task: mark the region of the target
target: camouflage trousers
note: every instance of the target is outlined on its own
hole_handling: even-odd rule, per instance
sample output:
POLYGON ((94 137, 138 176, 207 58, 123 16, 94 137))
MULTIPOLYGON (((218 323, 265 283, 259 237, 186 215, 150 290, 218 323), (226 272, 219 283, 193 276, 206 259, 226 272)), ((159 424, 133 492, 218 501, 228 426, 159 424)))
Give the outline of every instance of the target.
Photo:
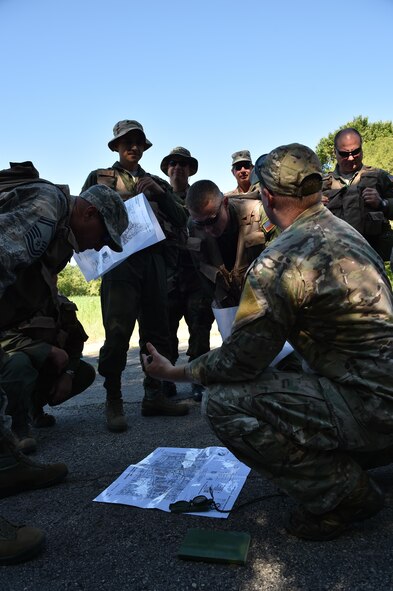
POLYGON ((353 490, 364 468, 387 464, 393 461, 393 435, 370 432, 349 410, 346 399, 358 396, 356 391, 341 386, 317 375, 278 371, 269 368, 254 381, 209 386, 203 401, 204 411, 216 435, 240 460, 273 481, 284 491, 312 512, 318 514, 331 510, 353 490))
POLYGON ((209 351, 210 349, 210 335, 211 327, 214 321, 214 316, 211 306, 211 298, 206 296, 202 288, 190 289, 181 289, 177 288, 168 293, 168 303, 171 355, 170 359, 174 365, 179 357, 179 352, 178 348, 179 342, 177 335, 180 321, 183 315, 188 328, 189 334, 188 348, 186 354, 192 360, 209 351))
MULTIPOLYGON (((0 375, 0 437, 5 433, 9 433, 11 428, 11 417, 5 414, 6 409, 8 404, 8 400, 6 395, 1 385, 1 372, 0 375)), ((0 372, 4 361, 5 361, 5 355, 3 351, 0 346, 0 372)))

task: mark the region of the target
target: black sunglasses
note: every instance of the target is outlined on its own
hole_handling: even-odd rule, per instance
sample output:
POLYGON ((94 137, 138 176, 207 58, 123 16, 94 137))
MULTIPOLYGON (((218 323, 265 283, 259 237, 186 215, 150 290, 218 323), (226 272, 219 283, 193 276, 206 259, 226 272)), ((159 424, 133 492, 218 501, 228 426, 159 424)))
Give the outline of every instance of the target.
POLYGON ((188 163, 186 160, 170 160, 168 164, 168 166, 172 166, 173 167, 177 165, 181 166, 182 167, 186 167, 188 163))
POLYGON ((350 151, 342 151, 337 149, 337 153, 343 158, 349 158, 350 156, 355 157, 359 155, 362 149, 362 147, 359 147, 354 150, 350 151))
POLYGON ((247 170, 251 169, 252 168, 252 164, 249 162, 239 162, 234 165, 234 169, 237 171, 239 171, 243 168, 247 170))
POLYGON ((195 497, 189 501, 181 500, 176 502, 169 505, 169 510, 174 513, 195 512, 206 512, 213 509, 221 513, 230 513, 232 510, 224 510, 220 509, 220 504, 215 502, 213 491, 212 487, 209 487, 211 498, 207 497, 204 495, 199 495, 195 497))
POLYGON ((192 220, 192 222, 195 226, 200 227, 207 227, 212 226, 218 221, 220 213, 221 208, 224 202, 225 201, 222 201, 215 215, 202 221, 194 220, 192 220))

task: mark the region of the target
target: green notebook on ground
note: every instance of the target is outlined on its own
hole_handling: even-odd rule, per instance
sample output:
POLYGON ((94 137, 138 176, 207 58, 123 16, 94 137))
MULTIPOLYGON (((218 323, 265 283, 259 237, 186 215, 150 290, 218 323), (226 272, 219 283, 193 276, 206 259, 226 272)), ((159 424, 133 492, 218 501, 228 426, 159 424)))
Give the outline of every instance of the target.
POLYGON ((249 533, 211 530, 205 530, 197 528, 191 528, 188 531, 178 551, 178 557, 187 560, 202 561, 245 565, 251 538, 249 533))

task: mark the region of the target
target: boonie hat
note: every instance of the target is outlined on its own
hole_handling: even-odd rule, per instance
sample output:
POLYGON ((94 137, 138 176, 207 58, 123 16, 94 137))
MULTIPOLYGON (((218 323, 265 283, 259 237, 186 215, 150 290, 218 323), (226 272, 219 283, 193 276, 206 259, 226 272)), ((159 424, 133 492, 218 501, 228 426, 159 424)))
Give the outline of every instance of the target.
POLYGON ((160 166, 161 170, 168 176, 168 166, 170 161, 176 159, 186 160, 189 165, 190 169, 190 176, 194 175, 198 169, 198 161, 193 157, 191 155, 190 151, 183 147, 179 146, 180 147, 173 148, 171 152, 166 156, 163 159, 160 166))
POLYGON ((80 197, 87 201, 98 210, 102 217, 110 238, 108 245, 114 252, 121 252, 123 249, 121 242, 121 235, 128 226, 129 221, 127 211, 119 194, 105 185, 95 185, 80 194, 80 197))
POLYGON ((274 193, 291 196, 302 197, 318 192, 322 186, 322 171, 321 164, 316 154, 308 147, 304 145, 296 143, 288 144, 276 148, 268 154, 260 156, 256 162, 251 177, 251 183, 261 182, 265 186, 274 193))
POLYGON ((108 147, 113 151, 117 151, 117 143, 120 138, 124 136, 128 133, 134 131, 138 131, 143 135, 144 141, 144 151, 150 148, 152 144, 146 137, 143 127, 140 123, 134 120, 123 120, 116 123, 113 129, 113 133, 114 137, 108 142, 108 147))
POLYGON ((232 154, 232 168, 236 163, 241 162, 250 162, 252 165, 252 160, 251 158, 250 151, 246 150, 241 150, 243 151, 238 151, 232 154))

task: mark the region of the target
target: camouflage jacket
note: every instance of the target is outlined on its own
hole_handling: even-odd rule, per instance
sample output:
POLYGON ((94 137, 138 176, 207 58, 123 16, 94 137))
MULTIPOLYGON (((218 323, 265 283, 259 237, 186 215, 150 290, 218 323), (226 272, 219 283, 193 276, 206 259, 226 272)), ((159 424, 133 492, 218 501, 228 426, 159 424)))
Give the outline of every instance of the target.
POLYGON ((233 227, 233 239, 236 243, 235 259, 233 268, 229 269, 224 264, 225 253, 221 252, 219 243, 220 239, 215 238, 206 232, 203 228, 199 228, 190 221, 188 246, 194 263, 202 279, 207 294, 215 300, 214 305, 218 307, 229 307, 238 305, 244 276, 249 265, 278 233, 276 226, 270 222, 266 215, 261 201, 255 199, 231 198, 228 203, 229 216, 233 227))
MULTIPOLYGON (((177 243, 180 242, 185 243, 186 237, 187 211, 180 199, 176 198, 169 183, 157 176, 149 174, 138 165, 137 177, 142 177, 149 176, 166 192, 162 195, 158 195, 149 199, 150 204, 167 238, 177 243)), ((124 200, 125 200, 138 194, 137 187, 137 182, 131 174, 121 166, 119 162, 115 162, 112 167, 105 169, 97 169, 89 174, 82 188, 82 191, 96 184, 103 184, 117 191, 124 200)))
POLYGON ((248 271, 238 311, 230 337, 220 347, 189 363, 193 381, 205 384, 251 380, 267 368, 287 340, 320 378, 327 378, 324 383, 333 382, 360 393, 347 403, 383 421, 388 419, 379 408, 386 402, 391 405, 393 393, 393 294, 381 260, 363 238, 347 224, 335 217, 323 205, 318 204, 305 211, 265 249, 248 271))
POLYGON ((74 250, 78 250, 77 244, 69 225, 69 220, 73 205, 74 198, 67 195, 55 185, 43 181, 18 185, 15 189, 0 191, 0 328, 10 327, 33 316, 37 311, 42 309, 47 305, 48 316, 57 315, 57 299, 53 284, 52 276, 63 269, 72 256, 74 250))

